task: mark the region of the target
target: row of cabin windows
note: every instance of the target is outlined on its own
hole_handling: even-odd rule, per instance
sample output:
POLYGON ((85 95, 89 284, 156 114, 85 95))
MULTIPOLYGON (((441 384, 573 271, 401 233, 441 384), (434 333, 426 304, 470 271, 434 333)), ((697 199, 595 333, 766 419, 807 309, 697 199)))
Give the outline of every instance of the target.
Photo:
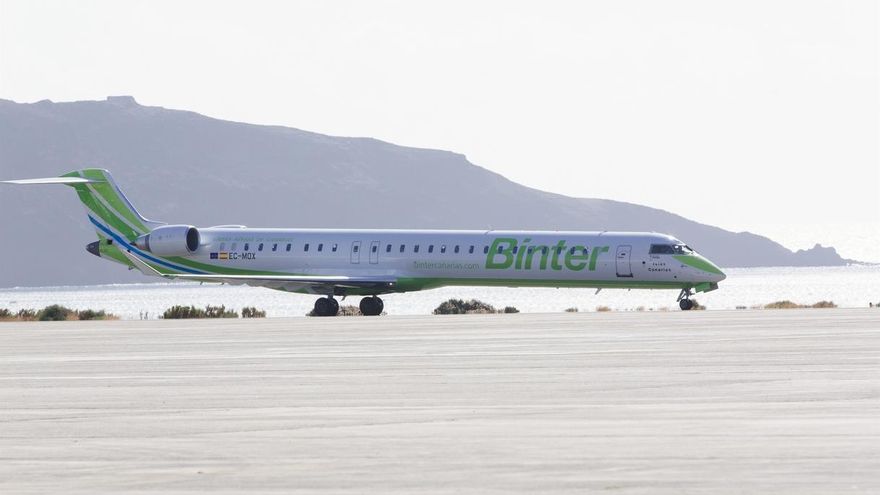
MULTIPOLYGON (((271 247, 271 252, 277 252, 280 244, 274 242, 271 247)), ((266 244, 260 242, 257 246, 256 251, 262 252, 266 244)), ((323 252, 324 248, 324 243, 317 243, 317 252, 323 252)), ((249 242, 245 242, 243 246, 243 251, 249 251, 251 246, 249 242)), ((335 243, 330 246, 331 252, 337 252, 338 248, 338 244, 335 243)), ((292 249, 292 243, 287 243, 284 248, 286 252, 290 252, 292 249)), ((308 252, 310 249, 310 242, 303 245, 303 252, 308 252)), ((238 243, 234 242, 230 246, 230 250, 233 251, 237 250, 238 243)), ((226 251, 226 243, 224 242, 220 244, 219 251, 226 251)))
MULTIPOLYGON (((546 255, 551 248, 542 245, 539 250, 542 255, 546 255)), ((317 243, 316 252, 324 252, 324 243, 317 243)), ((447 251, 447 245, 439 245, 439 252, 444 255, 447 251)), ((406 244, 399 244, 399 253, 406 253, 406 244)), ((535 250, 537 246, 526 246, 527 253, 532 254, 535 250)), ((256 251, 261 252, 264 250, 265 243, 258 243, 256 251)), ((338 244, 334 243, 329 247, 332 252, 338 252, 338 244)), ((303 252, 309 252, 311 243, 305 243, 303 246, 303 252)), ((416 243, 413 247, 413 253, 420 253, 420 245, 416 243)), ((277 252, 279 244, 274 242, 271 247, 271 252, 277 252)), ((460 245, 455 245, 452 251, 456 254, 460 253, 461 249, 460 245)), ((391 253, 393 248, 393 244, 386 244, 386 253, 391 253)), ((250 251, 250 243, 244 242, 243 251, 250 251)), ((475 245, 470 245, 468 249, 468 254, 473 254, 475 250, 475 245)), ((292 251, 292 243, 287 243, 285 247, 286 252, 292 251)), ((427 253, 433 253, 435 247, 432 243, 427 249, 427 253)), ((234 242, 231 245, 230 250, 235 251, 239 243, 234 242)), ((225 251, 226 242, 220 244, 219 251, 225 251)), ((573 247, 568 250, 571 255, 575 254, 577 248, 573 247)), ((371 250, 374 253, 378 252, 378 245, 373 245, 371 250)), ((512 250, 513 254, 517 254, 520 246, 515 246, 512 250)), ((488 254, 489 250, 489 246, 483 246, 483 253, 488 254)), ((353 245, 353 252, 357 253, 359 250, 359 245, 353 245)), ((498 253, 501 254, 504 250, 504 246, 498 246, 498 253)), ((558 247, 553 247, 560 255, 563 250, 558 247)), ((583 255, 587 255, 588 251, 587 248, 582 248, 583 255)))

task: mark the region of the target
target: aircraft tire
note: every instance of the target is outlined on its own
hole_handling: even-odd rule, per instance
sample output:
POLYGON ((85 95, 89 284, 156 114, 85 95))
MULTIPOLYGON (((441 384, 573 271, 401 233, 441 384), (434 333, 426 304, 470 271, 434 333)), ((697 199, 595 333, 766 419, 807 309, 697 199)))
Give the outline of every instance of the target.
POLYGON ((680 308, 681 310, 686 311, 691 310, 693 307, 693 302, 689 299, 683 299, 679 302, 680 308))
POLYGON ((365 297, 361 300, 359 304, 359 308, 362 314, 366 316, 376 316, 381 314, 384 308, 384 305, 381 299, 375 296, 365 297))
POLYGON ((339 308, 338 302, 333 299, 327 297, 323 297, 315 300, 314 311, 315 316, 337 316, 339 308))

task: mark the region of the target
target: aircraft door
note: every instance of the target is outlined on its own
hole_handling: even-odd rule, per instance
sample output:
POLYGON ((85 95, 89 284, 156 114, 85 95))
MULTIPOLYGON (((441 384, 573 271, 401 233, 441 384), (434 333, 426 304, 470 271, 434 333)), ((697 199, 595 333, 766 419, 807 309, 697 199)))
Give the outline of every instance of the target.
POLYGON ((359 264, 360 260, 360 253, 361 241, 354 241, 351 246, 350 260, 352 264, 359 264))
POLYGON ((618 277, 633 277, 631 266, 631 259, 630 261, 632 247, 628 245, 622 245, 617 247, 616 262, 616 272, 618 277))
POLYGON ((370 264, 378 264, 379 249, 380 241, 371 241, 370 248, 370 264))

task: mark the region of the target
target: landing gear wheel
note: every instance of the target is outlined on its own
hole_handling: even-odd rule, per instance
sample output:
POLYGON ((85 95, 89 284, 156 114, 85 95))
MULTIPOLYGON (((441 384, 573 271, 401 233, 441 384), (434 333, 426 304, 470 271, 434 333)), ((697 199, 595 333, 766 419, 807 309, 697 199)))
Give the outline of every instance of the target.
POLYGON ((694 303, 688 298, 694 293, 690 288, 684 288, 679 295, 678 298, 679 305, 681 310, 686 311, 693 309, 694 303))
POLYGON ((335 316, 338 314, 339 308, 338 302, 334 299, 327 297, 323 297, 315 300, 314 311, 315 316, 335 316))
POLYGON ((369 297, 366 297, 361 300, 359 304, 359 308, 362 314, 366 316, 376 316, 380 315, 384 309, 384 302, 378 297, 373 296, 369 297))

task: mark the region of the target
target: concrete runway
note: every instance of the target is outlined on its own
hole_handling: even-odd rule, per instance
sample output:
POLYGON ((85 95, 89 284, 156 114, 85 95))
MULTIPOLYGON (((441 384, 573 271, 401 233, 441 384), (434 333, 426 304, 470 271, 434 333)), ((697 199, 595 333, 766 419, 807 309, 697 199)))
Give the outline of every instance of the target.
POLYGON ((427 493, 592 492, 625 493, 880 493, 880 309, 710 312, 477 315, 473 316, 199 321, 0 323, 0 493, 237 492, 427 493))

